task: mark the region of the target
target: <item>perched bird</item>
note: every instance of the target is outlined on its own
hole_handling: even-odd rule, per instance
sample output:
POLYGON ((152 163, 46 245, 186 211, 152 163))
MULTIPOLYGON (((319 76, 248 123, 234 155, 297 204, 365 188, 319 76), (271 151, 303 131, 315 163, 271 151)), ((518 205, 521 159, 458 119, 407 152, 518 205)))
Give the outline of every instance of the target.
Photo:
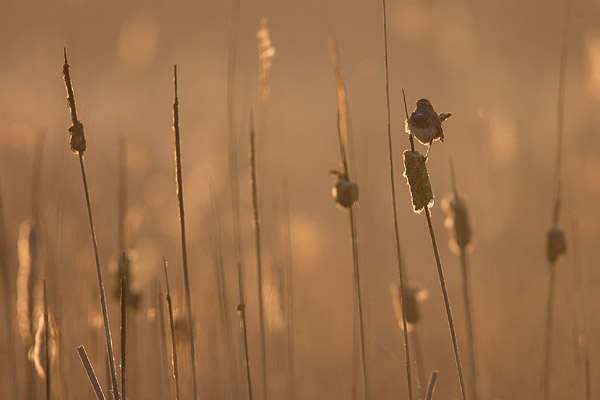
POLYGON ((438 140, 443 141, 444 138, 442 126, 441 127, 442 122, 451 116, 451 113, 442 113, 438 115, 428 99, 423 98, 416 102, 417 106, 415 110, 406 121, 406 132, 413 135, 423 144, 429 146, 428 151, 433 141, 438 140))

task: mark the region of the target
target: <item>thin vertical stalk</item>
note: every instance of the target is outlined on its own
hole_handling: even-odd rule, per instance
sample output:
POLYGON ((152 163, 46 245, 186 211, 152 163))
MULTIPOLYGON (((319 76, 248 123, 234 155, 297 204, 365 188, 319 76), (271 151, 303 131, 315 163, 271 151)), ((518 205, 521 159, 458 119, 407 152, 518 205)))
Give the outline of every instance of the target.
POLYGON ((51 400, 51 368, 50 351, 49 347, 50 343, 50 331, 48 313, 47 288, 45 279, 43 279, 43 283, 44 321, 44 360, 46 391, 46 399, 51 400))
MULTIPOLYGON (((112 395, 115 400, 119 400, 119 395, 113 347, 108 315, 107 305, 100 264, 97 242, 94 225, 88 186, 85 169, 83 154, 85 147, 85 141, 82 149, 77 151, 79 160, 87 208, 96 267, 104 325, 105 334, 107 346, 107 354, 113 391, 112 395)), ((83 127, 77 118, 74 94, 70 74, 69 67, 65 48, 64 55, 63 75, 67 92, 67 96, 73 127, 77 126, 81 126, 81 134, 83 137, 83 127)), ((71 144, 72 149, 75 149, 74 144, 71 144)))
POLYGON ((263 298, 262 275, 262 264, 261 241, 260 224, 258 206, 258 201, 256 164, 255 143, 255 134, 253 120, 252 110, 250 110, 250 137, 249 141, 250 175, 250 182, 252 189, 253 215, 252 224, 254 228, 256 249, 257 277, 258 298, 259 306, 259 322, 260 330, 261 352, 262 382, 262 398, 267 399, 267 378, 266 337, 264 323, 264 309, 263 298))
POLYGON ((544 361, 542 373, 543 380, 542 393, 542 398, 545 400, 549 399, 550 393, 552 356, 553 320, 555 298, 556 278, 556 263, 551 263, 550 265, 548 287, 548 296, 546 306, 546 326, 544 340, 544 361))
MULTIPOLYGON (((210 198, 213 215, 213 229, 215 242, 214 243, 214 258, 215 274, 217 282, 217 289, 221 327, 225 338, 225 370, 232 382, 237 382, 237 375, 232 367, 235 365, 234 354, 231 347, 233 343, 231 337, 230 321, 228 313, 229 307, 226 279, 224 268, 224 263, 219 210, 215 199, 214 180, 212 177, 209 183, 210 198)), ((228 385, 229 395, 236 393, 236 397, 240 397, 237 394, 238 389, 237 385, 228 385)))
POLYGON ((126 255, 124 251, 122 254, 122 261, 120 273, 120 284, 121 328, 121 395, 123 400, 127 400, 126 393, 126 369, 127 335, 127 306, 128 284, 128 279, 126 269, 127 267, 126 262, 126 255))
POLYGON ((252 385, 250 369, 249 352, 247 331, 246 314, 246 308, 244 295, 243 274, 243 270, 239 262, 238 264, 238 278, 239 298, 238 311, 240 322, 240 329, 242 333, 243 344, 247 386, 248 390, 248 396, 249 400, 253 400, 252 389, 252 385))
POLYGON ((420 330, 419 326, 413 326, 412 332, 412 339, 414 343, 414 350, 415 360, 417 367, 418 392, 419 396, 421 395, 426 388, 425 386, 427 381, 426 380, 425 371, 423 363, 423 355, 422 350, 420 330))
POLYGON ((167 352, 167 343, 165 326, 166 322, 163 304, 162 305, 163 294, 160 290, 158 280, 156 281, 157 301, 157 305, 159 316, 159 324, 160 346, 161 351, 160 353, 161 363, 160 361, 161 369, 161 380, 163 381, 162 390, 162 396, 165 397, 170 397, 171 390, 168 370, 168 366, 165 371, 165 367, 168 359, 167 352))
POLYGON ((166 260, 163 256, 163 263, 165 278, 167 294, 166 299, 168 308, 169 318, 169 322, 171 335, 172 353, 172 363, 174 379, 175 379, 176 395, 175 400, 180 400, 180 393, 179 376, 178 365, 177 348, 175 334, 175 327, 173 313, 172 301, 170 293, 170 289, 168 277, 167 267, 168 265, 166 260))
POLYGON ((366 351, 364 325, 362 296, 360 276, 359 266, 358 249, 355 215, 353 204, 349 209, 352 242, 353 264, 355 286, 356 298, 358 302, 359 329, 360 337, 362 369, 363 369, 363 399, 368 400, 369 398, 368 369, 367 370, 366 351))
POLYGON ((246 381, 248 394, 248 398, 252 399, 250 364, 248 348, 246 314, 245 310, 244 295, 243 263, 244 257, 241 230, 240 217, 239 194, 238 168, 237 155, 237 141, 235 129, 235 84, 236 50, 238 34, 239 17, 240 9, 240 0, 232 0, 229 31, 228 56, 227 110, 228 118, 228 161, 230 192, 236 253, 238 274, 239 294, 238 314, 240 319, 240 328, 244 350, 244 366, 246 370, 246 381))
POLYGON ((117 158, 118 170, 118 226, 118 238, 119 254, 122 254, 127 251, 127 234, 126 223, 127 201, 127 146, 124 138, 120 137, 117 144, 118 154, 117 158))
POLYGON ((471 395, 474 400, 477 400, 478 396, 478 382, 477 375, 476 358, 474 328, 472 317, 471 307, 470 282, 468 273, 466 248, 462 247, 460 249, 460 257, 463 286, 463 294, 465 310, 465 316, 467 331, 467 341, 469 349, 471 376, 471 382, 472 386, 471 395))
POLYGON ((432 400, 435 387, 436 379, 437 381, 438 371, 434 370, 431 375, 430 378, 426 394, 425 400, 432 400))
POLYGON ((181 145, 179 121, 179 104, 177 88, 177 67, 175 64, 174 69, 174 93, 173 116, 173 128, 175 139, 175 152, 176 174, 177 190, 181 236, 182 258, 188 322, 188 331, 190 342, 190 353, 194 395, 194 400, 198 400, 199 398, 196 368, 195 342, 194 335, 194 324, 188 264, 185 224, 184 202, 182 172, 181 153, 181 145))
POLYGON ((88 378, 96 396, 97 400, 106 400, 101 387, 87 354, 84 345, 77 347, 77 350, 81 361, 88 376, 88 378))
POLYGON ((430 234, 435 257, 436 261, 439 278, 444 300, 448 323, 453 346, 454 353, 459 379, 462 399, 466 400, 467 398, 462 368, 454 324, 449 301, 444 275, 439 255, 438 248, 431 219, 431 215, 428 206, 424 207, 426 213, 427 221, 430 234))
MULTIPOLYGON (((389 82, 388 46, 387 29, 386 1, 382 0, 384 43, 385 88, 386 90, 386 113, 390 179, 393 221, 397 265, 400 287, 400 293, 402 308, 402 321, 404 341, 405 364, 407 379, 407 387, 409 400, 413 399, 412 390, 412 379, 410 353, 406 316, 405 285, 401 254, 396 203, 396 198, 393 157, 393 149, 391 131, 391 114, 390 105, 389 82)), ((412 135, 409 135, 411 146, 414 150, 412 135)))
MULTIPOLYGON (((4 297, 5 329, 7 333, 6 338, 6 347, 8 354, 8 359, 9 365, 15 365, 16 361, 13 316, 13 302, 10 273, 7 253, 8 249, 6 235, 6 231, 3 207, 2 192, 0 187, 0 272, 2 279, 2 289, 4 297)), ((13 400, 19 398, 19 388, 17 372, 18 368, 7 368, 10 372, 11 387, 13 400)))
POLYGON ((288 373, 289 395, 290 400, 296 400, 295 366, 294 333, 294 316, 293 309, 294 305, 293 284, 293 266, 291 238, 290 215, 289 192, 287 179, 284 178, 283 188, 284 192, 284 209, 285 249, 285 276, 286 298, 286 315, 287 337, 288 373))

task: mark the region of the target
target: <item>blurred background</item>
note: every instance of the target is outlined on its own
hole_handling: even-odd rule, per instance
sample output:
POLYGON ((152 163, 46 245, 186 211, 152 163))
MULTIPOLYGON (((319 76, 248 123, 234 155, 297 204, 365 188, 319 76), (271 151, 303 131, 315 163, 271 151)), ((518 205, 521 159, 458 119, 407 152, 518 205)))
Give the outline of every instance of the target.
MULTIPOLYGON (((65 399, 93 397, 75 348, 83 343, 108 394, 102 331, 95 327, 100 302, 78 161, 68 146, 70 120, 62 77, 63 47, 67 48, 79 117, 85 126, 87 149, 85 159, 116 348, 119 324, 114 265, 118 255, 117 188, 118 138, 127 142, 128 204, 128 244, 140 254, 132 273, 143 300, 131 318, 128 398, 166 398, 169 387, 160 364, 160 335, 156 320, 159 291, 164 295, 162 255, 168 259, 175 307, 184 309, 178 213, 174 173, 172 119, 174 63, 178 68, 185 200, 200 390, 203 398, 228 398, 223 344, 219 325, 213 254, 216 236, 208 182, 214 180, 236 357, 241 365, 237 316, 237 276, 228 171, 227 90, 228 41, 231 4, 221 1, 118 1, 60 0, 5 2, 0 20, 0 186, 6 230, 7 275, 14 300, 18 266, 17 245, 19 226, 39 203, 44 249, 42 274, 48 279, 49 308, 62 322, 60 381, 54 389, 65 399), (40 186, 32 191, 37 143, 43 139, 40 186)), ((459 259, 449 249, 440 200, 451 188, 449 160, 453 159, 458 187, 468 205, 474 240, 469 260, 481 399, 530 399, 539 397, 549 265, 545 258, 546 229, 551 225, 556 157, 556 127, 563 5, 562 1, 397 1, 388 1, 390 88, 400 244, 408 275, 430 293, 421 306, 420 330, 425 371, 439 370, 436 398, 453 399, 460 396, 453 353, 425 216, 413 213, 402 169, 401 152, 408 147, 401 89, 405 90, 410 113, 419 97, 429 98, 437 111, 454 113, 444 124, 445 143, 434 143, 427 164, 436 201, 432 213, 461 348, 467 350, 459 259)), ((351 399, 353 370, 353 283, 351 242, 347 213, 337 208, 329 190, 334 180, 327 172, 339 166, 335 84, 326 39, 337 40, 347 90, 351 128, 351 168, 360 188, 358 212, 360 266, 365 306, 367 354, 372 399, 404 398, 406 391, 402 334, 394 315, 388 286, 398 281, 392 218, 387 141, 381 3, 376 1, 242 1, 236 51, 235 121, 251 363, 256 396, 260 387, 260 368, 255 255, 247 155, 249 106, 258 107, 258 62, 256 33, 266 17, 275 53, 263 130, 257 131, 265 287, 276 287, 285 257, 285 184, 289 195, 294 297, 294 321, 297 397, 303 399, 351 399)), ((582 0, 571 2, 565 101, 562 226, 566 231, 569 252, 558 264, 551 393, 553 399, 584 398, 584 361, 577 337, 587 334, 593 393, 600 396, 598 331, 599 255, 600 213, 594 204, 600 197, 600 138, 596 131, 600 92, 600 1, 582 0)), ((287 397, 285 339, 278 329, 267 330, 267 348, 270 398, 287 397)), ((26 347, 15 337, 16 361, 0 351, 0 371, 16 370, 22 393, 26 380, 26 347)), ((188 351, 180 345, 183 394, 190 396, 188 351)), ((0 392, 9 393, 10 374, 0 374, 0 392)), ((8 328, 3 317, 0 338, 7 347, 8 328)), ((42 398, 43 381, 36 377, 36 389, 42 398)), ((241 366, 234 373, 242 384, 241 366)))

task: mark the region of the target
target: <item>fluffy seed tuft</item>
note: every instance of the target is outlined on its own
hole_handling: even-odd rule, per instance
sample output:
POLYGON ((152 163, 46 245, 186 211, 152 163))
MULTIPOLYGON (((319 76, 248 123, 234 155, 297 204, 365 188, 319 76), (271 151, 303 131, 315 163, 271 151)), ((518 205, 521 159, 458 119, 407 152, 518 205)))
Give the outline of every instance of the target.
POLYGON ((457 254, 460 252, 460 249, 465 249, 471 242, 471 230, 468 217, 468 213, 466 204, 460 197, 456 197, 453 193, 447 193, 442 200, 441 206, 446 214, 446 218, 444 223, 449 232, 449 244, 451 249, 457 254))

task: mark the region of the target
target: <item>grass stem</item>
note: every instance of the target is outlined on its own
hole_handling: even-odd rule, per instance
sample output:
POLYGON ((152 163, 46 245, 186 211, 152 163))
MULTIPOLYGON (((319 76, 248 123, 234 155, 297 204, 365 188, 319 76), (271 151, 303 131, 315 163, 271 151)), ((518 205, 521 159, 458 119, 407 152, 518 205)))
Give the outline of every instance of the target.
POLYGON ((96 396, 97 400, 106 400, 101 387, 87 354, 84 346, 80 346, 76 348, 80 358, 86 372, 88 376, 88 378, 96 396))
POLYGON ((431 374, 426 394, 425 399, 426 400, 432 400, 435 387, 436 379, 437 381, 438 371, 434 370, 431 374))
POLYGON ((179 121, 179 104, 177 88, 177 67, 175 64, 174 69, 174 93, 173 116, 173 128, 175 140, 175 152, 176 174, 177 191, 179 210, 180 227, 181 235, 182 259, 187 310, 188 326, 188 331, 190 343, 190 352, 193 386, 194 400, 198 400, 199 396, 196 366, 194 330, 194 320, 193 316, 187 252, 187 248, 185 224, 184 199, 183 190, 181 144, 179 121))
POLYGON ((262 388, 262 398, 267 399, 267 377, 266 338, 264 322, 264 312, 263 295, 261 239, 260 224, 258 206, 257 176, 256 167, 255 140, 255 134, 252 113, 250 109, 250 137, 249 141, 250 175, 250 182, 252 189, 253 217, 252 224, 254 228, 256 249, 257 275, 258 298, 259 306, 259 320, 261 348, 262 388))
POLYGON ((462 399, 466 400, 467 398, 463 373, 455 330, 449 299, 442 267, 439 255, 438 248, 431 219, 431 214, 428 206, 424 207, 426 213, 427 221, 432 243, 437 266, 438 273, 444 301, 447 317, 454 353, 458 374, 462 399))
MULTIPOLYGON (((389 82, 388 46, 387 29, 386 0, 382 0, 383 16, 384 46, 385 81, 386 97, 386 110, 387 130, 390 180, 392 207, 394 234, 397 266, 400 286, 400 293, 402 308, 402 323, 404 340, 405 366, 407 378, 407 387, 409 400, 413 399, 412 390, 412 376, 407 324, 406 319, 406 310, 405 285, 400 244, 396 203, 396 197, 393 156, 393 148, 391 132, 391 114, 390 105, 389 82)), ((414 148, 412 135, 408 135, 411 142, 411 148, 414 148)))
POLYGON ((465 316, 467 332, 467 341, 469 348, 471 379, 472 388, 471 391, 472 400, 478 400, 478 384, 477 373, 474 329, 471 308, 471 302, 470 283, 467 265, 467 256, 465 247, 460 247, 460 257, 463 286, 463 294, 465 310, 465 316))
POLYGON ((174 321, 172 301, 170 293, 170 289, 168 277, 167 267, 168 265, 166 260, 163 256, 163 264, 165 276, 166 288, 167 292, 166 299, 168 308, 169 318, 169 322, 171 335, 172 351, 172 363, 174 379, 175 379, 176 395, 175 399, 178 400, 180 399, 180 394, 179 375, 178 364, 177 349, 175 333, 175 325, 174 321))

